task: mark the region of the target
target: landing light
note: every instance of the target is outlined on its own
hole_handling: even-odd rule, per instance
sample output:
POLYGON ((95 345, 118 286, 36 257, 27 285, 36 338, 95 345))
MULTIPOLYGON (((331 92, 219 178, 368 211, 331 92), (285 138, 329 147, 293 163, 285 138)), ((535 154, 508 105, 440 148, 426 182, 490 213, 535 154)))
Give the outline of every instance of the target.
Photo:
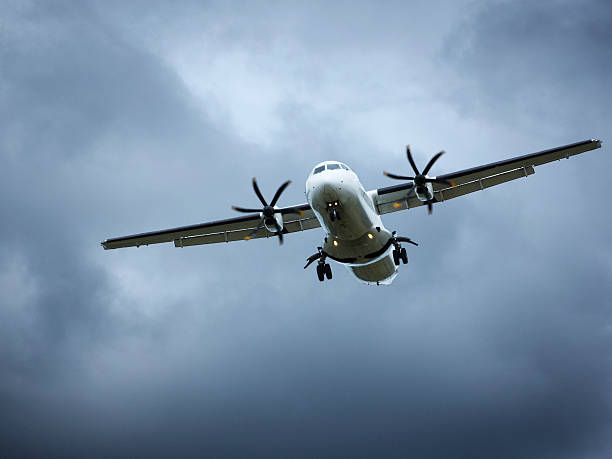
POLYGON ((369 239, 373 239, 374 238, 373 234, 369 233, 368 232, 368 237, 369 239))
POLYGON ((334 240, 333 243, 334 246, 338 246, 338 241, 336 240, 334 240))

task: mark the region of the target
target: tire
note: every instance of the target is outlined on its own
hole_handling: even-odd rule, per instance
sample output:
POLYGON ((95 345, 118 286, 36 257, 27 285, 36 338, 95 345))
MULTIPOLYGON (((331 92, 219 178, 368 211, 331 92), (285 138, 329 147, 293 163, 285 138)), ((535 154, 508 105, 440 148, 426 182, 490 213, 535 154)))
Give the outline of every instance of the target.
POLYGON ((393 259, 395 266, 399 266, 400 262, 400 255, 397 249, 394 249, 392 253, 393 255, 393 259))
POLYGON ((329 264, 325 264, 325 269, 324 267, 325 275, 329 281, 330 280, 332 279, 332 274, 331 267, 329 264))
POLYGON ((408 262, 408 260, 406 248, 402 248, 400 254, 401 259, 403 264, 407 264, 408 262))
POLYGON ((324 270, 325 272, 324 266, 320 264, 318 264, 316 270, 317 268, 317 276, 319 280, 319 281, 323 282, 324 280, 325 274, 324 270))

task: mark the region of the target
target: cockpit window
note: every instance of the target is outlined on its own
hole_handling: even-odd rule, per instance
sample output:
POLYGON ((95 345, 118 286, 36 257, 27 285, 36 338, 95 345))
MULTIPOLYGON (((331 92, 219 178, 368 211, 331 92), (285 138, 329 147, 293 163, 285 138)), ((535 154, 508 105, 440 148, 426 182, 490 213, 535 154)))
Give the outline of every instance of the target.
POLYGON ((328 170, 336 169, 340 169, 340 165, 336 163, 330 163, 332 164, 328 164, 327 167, 328 170))
POLYGON ((321 165, 323 166, 316 167, 313 172, 313 176, 315 174, 317 174, 325 170, 325 165, 321 165))
POLYGON ((342 164, 340 164, 341 168, 346 170, 350 170, 346 165, 342 164))

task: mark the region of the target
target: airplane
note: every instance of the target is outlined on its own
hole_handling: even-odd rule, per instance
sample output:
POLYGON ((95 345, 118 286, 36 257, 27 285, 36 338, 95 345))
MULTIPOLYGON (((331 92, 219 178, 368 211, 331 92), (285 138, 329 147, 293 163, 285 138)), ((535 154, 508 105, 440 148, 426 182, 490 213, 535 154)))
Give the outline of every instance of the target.
POLYGON ((407 250, 402 243, 419 245, 407 237, 400 236, 384 227, 381 218, 383 214, 425 206, 431 215, 433 205, 461 196, 534 174, 534 167, 600 148, 601 140, 589 139, 580 142, 438 176, 428 176, 431 168, 444 152, 436 153, 421 171, 417 166, 408 145, 405 151, 414 175, 406 176, 383 172, 388 177, 405 183, 366 191, 353 170, 340 161, 324 161, 314 167, 307 178, 305 192, 308 203, 286 207, 277 206, 280 197, 291 181, 286 181, 278 188, 271 201, 266 201, 254 177, 251 183, 262 207, 247 208, 232 206, 234 210, 247 215, 234 218, 108 239, 100 242, 104 249, 110 249, 170 242, 179 248, 198 245, 273 237, 278 237, 281 245, 285 235, 321 227, 326 231, 322 245, 307 260, 305 269, 315 262, 318 281, 333 279, 329 259, 346 266, 359 281, 372 285, 389 285, 396 278, 400 264, 408 263, 407 250))

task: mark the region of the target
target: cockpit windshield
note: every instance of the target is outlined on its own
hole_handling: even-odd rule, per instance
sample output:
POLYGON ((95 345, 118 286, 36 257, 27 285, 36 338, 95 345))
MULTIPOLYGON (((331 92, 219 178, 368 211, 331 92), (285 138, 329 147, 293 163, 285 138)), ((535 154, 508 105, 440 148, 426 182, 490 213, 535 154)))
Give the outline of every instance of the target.
POLYGON ((343 169, 349 171, 350 171, 350 167, 349 169, 345 164, 341 163, 328 163, 317 167, 313 169, 312 175, 322 172, 327 169, 328 170, 334 170, 343 169))

